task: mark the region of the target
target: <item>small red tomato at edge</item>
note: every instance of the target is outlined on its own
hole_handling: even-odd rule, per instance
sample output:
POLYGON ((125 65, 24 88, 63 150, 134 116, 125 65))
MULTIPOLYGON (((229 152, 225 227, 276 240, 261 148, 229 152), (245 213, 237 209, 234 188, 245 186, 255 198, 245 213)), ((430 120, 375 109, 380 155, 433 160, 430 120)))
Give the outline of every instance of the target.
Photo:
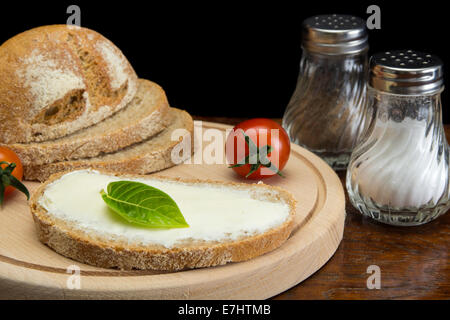
POLYGON ((277 174, 283 176, 281 172, 288 161, 291 149, 289 136, 283 128, 277 123, 269 119, 261 118, 257 118, 245 121, 237 125, 229 135, 226 144, 226 152, 227 160, 231 168, 240 175, 247 178, 256 180, 267 178, 277 174))
POLYGON ((0 147, 0 207, 2 203, 4 198, 11 193, 16 189, 24 193, 29 200, 29 193, 25 186, 21 182, 23 175, 23 167, 21 162, 19 158, 15 153, 15 152, 5 147, 0 147))

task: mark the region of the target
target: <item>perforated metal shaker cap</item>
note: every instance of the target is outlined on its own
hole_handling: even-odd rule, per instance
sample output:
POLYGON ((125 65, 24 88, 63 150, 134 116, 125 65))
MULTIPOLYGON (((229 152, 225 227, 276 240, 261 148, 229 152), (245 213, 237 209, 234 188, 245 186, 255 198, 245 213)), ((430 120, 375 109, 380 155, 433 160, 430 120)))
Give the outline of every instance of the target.
POLYGON ((375 54, 370 60, 370 76, 369 85, 375 89, 388 93, 410 95, 417 95, 432 94, 440 91, 443 87, 443 66, 442 62, 437 56, 412 50, 394 50, 375 54))
POLYGON ((365 22, 363 19, 349 15, 335 14, 321 15, 310 17, 303 22, 303 47, 307 50, 318 53, 329 54, 349 54, 358 53, 368 48, 368 35, 365 22))

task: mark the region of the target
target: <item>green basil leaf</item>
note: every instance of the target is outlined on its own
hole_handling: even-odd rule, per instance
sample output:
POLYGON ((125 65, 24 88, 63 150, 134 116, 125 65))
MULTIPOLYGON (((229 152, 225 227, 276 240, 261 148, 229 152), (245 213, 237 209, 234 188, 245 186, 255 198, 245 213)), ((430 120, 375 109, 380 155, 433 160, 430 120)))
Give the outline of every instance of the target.
POLYGON ((151 228, 184 228, 189 227, 178 207, 174 200, 166 193, 158 189, 142 183, 129 181, 120 181, 110 183, 107 188, 107 194, 103 189, 100 194, 108 207, 127 221, 134 224, 151 228))

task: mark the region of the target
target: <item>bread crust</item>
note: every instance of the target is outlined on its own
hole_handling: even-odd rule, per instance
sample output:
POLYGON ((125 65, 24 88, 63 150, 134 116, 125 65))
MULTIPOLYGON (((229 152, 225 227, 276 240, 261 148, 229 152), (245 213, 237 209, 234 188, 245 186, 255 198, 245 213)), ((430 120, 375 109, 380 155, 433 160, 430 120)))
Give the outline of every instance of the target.
POLYGON ((5 144, 39 142, 60 138, 99 122, 125 107, 133 99, 137 89, 137 75, 121 51, 111 42, 96 32, 82 27, 62 25, 53 25, 40 27, 21 33, 10 39, 0 46, 0 120, 0 142, 5 144))
MULTIPOLYGON (((187 136, 193 137, 194 126, 193 119, 187 112, 173 108, 169 108, 172 116, 172 121, 177 123, 177 125, 171 124, 164 130, 160 134, 140 143, 107 155, 94 158, 58 162, 42 165, 34 165, 24 166, 24 179, 31 181, 36 180, 41 182, 46 180, 53 174, 59 172, 90 168, 95 169, 122 173, 139 174, 146 174, 159 171, 176 165, 172 161, 172 151, 175 147, 184 142, 187 136), (120 157, 124 150, 129 150, 144 144, 151 144, 152 147, 130 157, 120 157), (175 141, 171 141, 171 134, 174 129, 186 129, 186 134, 175 141)), ((191 138, 191 145, 195 141, 191 138)), ((192 145, 190 150, 193 151, 192 145)))
MULTIPOLYGON (((235 188, 243 188, 264 194, 276 201, 283 201, 289 205, 290 211, 289 216, 284 223, 261 234, 243 237, 237 240, 221 242, 195 242, 180 244, 172 248, 168 248, 158 245, 141 246, 129 243, 125 240, 112 240, 97 234, 75 229, 66 222, 52 216, 37 203, 48 185, 69 172, 62 172, 54 175, 37 189, 31 197, 30 206, 40 241, 62 255, 80 262, 103 268, 117 268, 123 270, 144 270, 177 271, 187 269, 209 267, 227 264, 227 263, 245 261, 269 252, 281 246, 289 237, 294 227, 294 221, 296 202, 292 195, 284 189, 263 184, 256 184, 250 185, 241 183, 161 177, 151 177, 157 179, 176 181, 191 184, 205 183, 210 184, 226 185, 235 188)), ((122 175, 106 171, 100 171, 100 173, 124 177, 146 177, 135 175, 122 175)))
MULTIPOLYGON (((138 92, 130 104, 135 104, 141 109, 149 110, 145 115, 137 120, 122 126, 118 123, 114 122, 128 112, 133 112, 134 110, 128 107, 119 111, 107 119, 107 124, 103 124, 106 120, 97 124, 104 126, 106 131, 98 132, 94 135, 86 134, 80 136, 77 132, 68 136, 58 139, 40 143, 0 145, 6 146, 16 152, 24 166, 32 166, 83 158, 95 157, 102 153, 111 153, 154 136, 166 128, 170 120, 168 116, 169 106, 164 90, 157 84, 148 80, 140 79, 138 92), (153 99, 145 99, 146 96, 151 96, 153 99), (140 96, 145 96, 142 101, 140 96)), ((94 126, 84 130, 88 130, 94 128, 94 126)))

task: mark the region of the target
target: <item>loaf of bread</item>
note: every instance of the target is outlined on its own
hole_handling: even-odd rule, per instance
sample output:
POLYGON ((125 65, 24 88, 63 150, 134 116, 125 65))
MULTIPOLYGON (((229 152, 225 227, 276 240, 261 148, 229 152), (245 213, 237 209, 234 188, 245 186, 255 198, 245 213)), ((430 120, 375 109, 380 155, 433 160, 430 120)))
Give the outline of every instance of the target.
POLYGON ((147 139, 159 133, 169 125, 171 120, 167 98, 163 89, 155 83, 140 78, 138 91, 132 101, 124 108, 102 122, 64 137, 48 141, 23 144, 10 144, 5 146, 16 152, 25 167, 44 165, 49 163, 95 157, 101 154, 111 153, 147 139))
POLYGON ((111 42, 96 32, 85 28, 63 25, 54 25, 36 28, 22 33, 10 39, 0 46, 0 144, 41 142, 59 138, 102 121, 127 105, 137 92, 137 75, 128 61, 119 49, 111 42))
POLYGON ((145 269, 176 271, 191 268, 201 268, 248 260, 276 249, 286 241, 294 228, 296 202, 291 194, 283 189, 263 184, 248 184, 200 180, 176 179, 148 176, 132 176, 88 170, 56 174, 38 188, 31 198, 30 205, 40 241, 47 245, 58 253, 75 260, 98 267, 128 270, 145 269), (157 188, 170 195, 178 205, 190 228, 176 229, 150 229, 130 224, 115 215, 109 210, 101 198, 100 190, 106 190, 108 183, 119 180, 129 180, 141 182, 157 188))

